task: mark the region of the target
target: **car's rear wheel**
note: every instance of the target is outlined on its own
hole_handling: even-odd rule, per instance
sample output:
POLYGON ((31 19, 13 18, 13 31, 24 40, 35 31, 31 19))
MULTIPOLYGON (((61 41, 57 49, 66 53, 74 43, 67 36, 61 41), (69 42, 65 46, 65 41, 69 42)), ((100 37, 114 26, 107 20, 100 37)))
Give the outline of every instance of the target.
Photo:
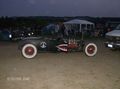
POLYGON ((97 52, 97 48, 96 44, 92 43, 90 43, 86 45, 85 50, 85 54, 88 56, 94 56, 97 52))
POLYGON ((22 48, 22 55, 26 58, 31 59, 29 58, 34 58, 37 54, 37 49, 35 45, 31 44, 25 44, 22 48))

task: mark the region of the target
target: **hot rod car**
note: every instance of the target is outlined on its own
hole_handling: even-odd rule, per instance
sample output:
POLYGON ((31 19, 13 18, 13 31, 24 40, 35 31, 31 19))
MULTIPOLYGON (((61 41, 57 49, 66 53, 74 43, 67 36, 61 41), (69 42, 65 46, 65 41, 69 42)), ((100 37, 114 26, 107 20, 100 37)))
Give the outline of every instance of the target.
POLYGON ((60 38, 60 37, 52 39, 54 38, 52 38, 36 37, 31 37, 27 38, 24 38, 24 39, 20 41, 19 45, 19 49, 20 49, 23 56, 23 57, 27 58, 31 59, 29 58, 34 58, 37 54, 39 52, 44 52, 48 51, 53 52, 65 52, 67 53, 75 51, 78 52, 85 51, 85 54, 88 56, 94 56, 97 52, 97 48, 96 44, 92 43, 87 43, 89 44, 85 45, 85 42, 82 40, 69 39, 60 38))
MULTIPOLYGON (((19 44, 19 48, 22 54, 25 58, 34 58, 37 54, 39 52, 67 52, 65 53, 74 52, 79 52, 84 51, 87 56, 94 56, 97 52, 97 48, 96 44, 92 43, 85 44, 87 43, 83 40, 85 31, 88 30, 86 31, 90 30, 91 32, 90 28, 88 29, 83 29, 88 27, 86 23, 86 26, 84 23, 80 25, 81 24, 71 23, 75 25, 72 27, 73 26, 69 23, 63 23, 65 24, 61 24, 49 25, 46 27, 42 29, 41 30, 39 37, 28 37, 21 40, 19 44)), ((91 25, 91 23, 89 24, 91 25)), ((93 26, 89 26, 91 27, 93 26)))

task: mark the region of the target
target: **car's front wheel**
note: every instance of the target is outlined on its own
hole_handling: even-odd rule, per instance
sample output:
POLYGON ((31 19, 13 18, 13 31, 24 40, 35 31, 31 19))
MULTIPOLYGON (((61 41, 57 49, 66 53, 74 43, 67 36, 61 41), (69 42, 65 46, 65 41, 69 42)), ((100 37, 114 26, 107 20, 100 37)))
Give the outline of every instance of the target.
POLYGON ((85 54, 88 56, 94 56, 97 52, 97 48, 96 44, 92 43, 90 43, 86 45, 85 50, 85 54))
POLYGON ((22 48, 22 55, 26 58, 30 59, 35 57, 37 54, 37 49, 35 45, 31 44, 25 44, 22 48))

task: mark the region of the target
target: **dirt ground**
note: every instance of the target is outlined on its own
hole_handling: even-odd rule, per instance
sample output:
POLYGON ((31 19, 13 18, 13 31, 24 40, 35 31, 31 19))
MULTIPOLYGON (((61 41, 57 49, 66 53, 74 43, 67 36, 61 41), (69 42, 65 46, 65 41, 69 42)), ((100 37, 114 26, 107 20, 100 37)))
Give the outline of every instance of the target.
POLYGON ((39 53, 35 59, 29 60, 22 57, 20 51, 17 49, 18 43, 4 42, 0 42, 0 89, 120 89, 120 51, 112 51, 104 47, 103 42, 105 42, 101 39, 96 39, 98 40, 92 40, 97 43, 98 48, 98 52, 96 56, 92 57, 88 57, 83 53, 77 53, 79 52, 73 53, 39 53))

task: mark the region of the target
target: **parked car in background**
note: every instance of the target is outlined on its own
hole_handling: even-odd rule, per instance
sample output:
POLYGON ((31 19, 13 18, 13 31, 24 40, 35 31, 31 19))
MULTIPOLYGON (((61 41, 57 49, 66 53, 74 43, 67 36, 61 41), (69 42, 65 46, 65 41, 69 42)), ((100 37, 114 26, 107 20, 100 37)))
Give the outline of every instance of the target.
POLYGON ((0 30, 0 40, 4 41, 8 41, 11 40, 12 36, 11 32, 7 30, 0 30))
POLYGON ((107 33, 106 32, 106 37, 107 41, 105 42, 105 46, 111 49, 120 49, 120 23, 115 29, 107 33))

